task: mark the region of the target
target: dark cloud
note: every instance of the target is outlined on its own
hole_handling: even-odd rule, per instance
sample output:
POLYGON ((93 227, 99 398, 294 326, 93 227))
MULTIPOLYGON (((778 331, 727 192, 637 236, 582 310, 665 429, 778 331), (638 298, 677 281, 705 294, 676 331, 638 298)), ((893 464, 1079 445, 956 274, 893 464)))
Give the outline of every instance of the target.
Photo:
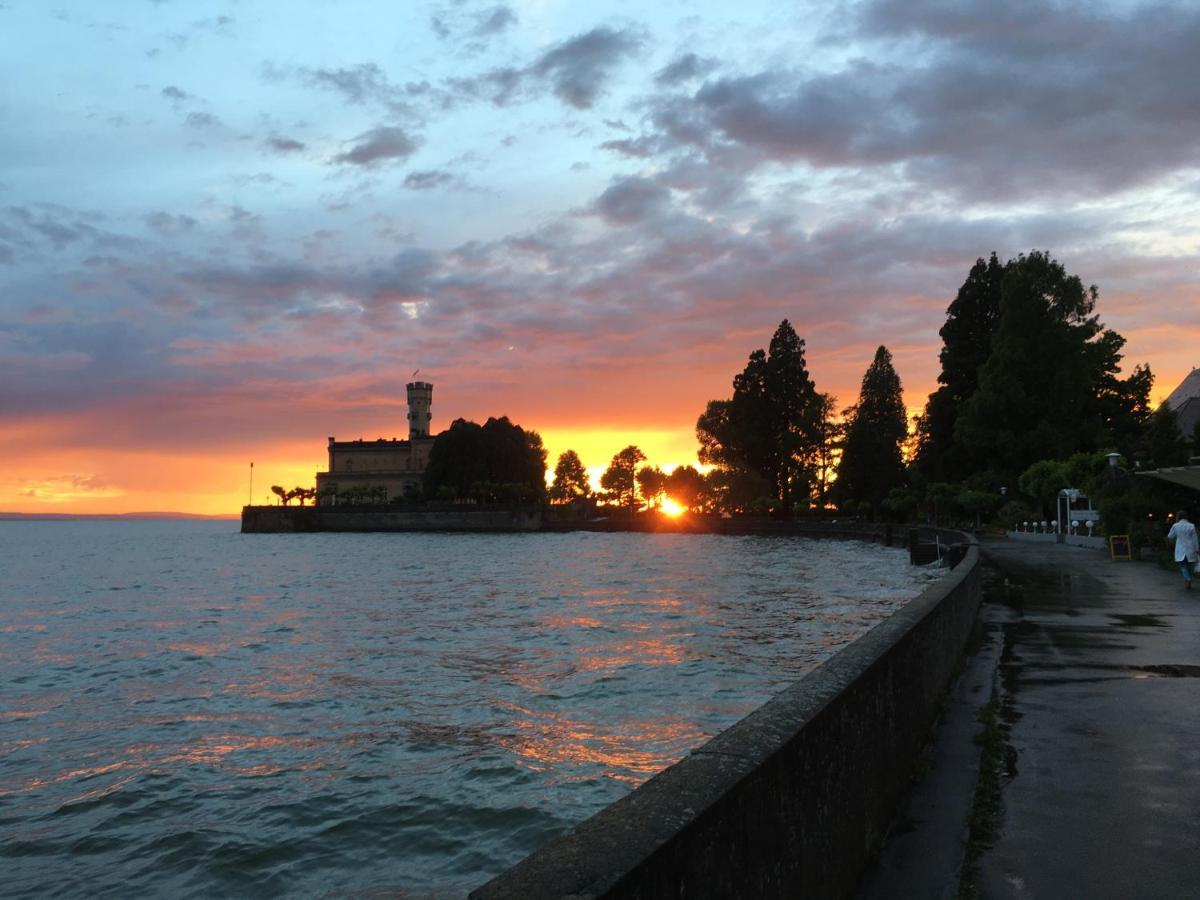
POLYGON ((640 34, 631 29, 617 30, 605 27, 600 27, 570 39, 548 50, 532 65, 530 70, 550 82, 553 93, 570 106, 579 109, 588 109, 593 105, 605 82, 617 65, 636 54, 644 42, 640 34))
POLYGON ((151 391, 162 382, 168 371, 165 346, 146 330, 120 320, 92 323, 62 322, 33 322, 17 327, 0 326, 0 407, 13 412, 43 412, 47 410, 85 410, 99 402, 119 400, 132 394, 151 391))
POLYGON ((627 157, 642 159, 651 157, 658 151, 660 142, 652 137, 645 136, 634 139, 622 139, 607 141, 600 145, 601 149, 608 150, 627 157))
POLYGON ((273 135, 265 141, 267 148, 277 153, 284 154, 288 154, 300 152, 306 150, 306 144, 300 141, 290 137, 279 135, 273 135))
POLYGON ((220 126, 221 122, 215 115, 205 112, 193 112, 188 114, 185 120, 188 127, 199 129, 205 129, 214 128, 220 126))
POLYGON ((405 187, 414 190, 428 190, 447 185, 453 181, 453 177, 449 172, 438 170, 429 170, 409 173, 405 178, 404 183, 405 187))
POLYGON ((615 225, 628 225, 641 222, 660 213, 669 205, 670 191, 652 180, 638 177, 629 177, 618 180, 604 191, 594 203, 593 209, 609 223, 615 225))
POLYGON ((0 213, 0 236, 18 245, 31 249, 44 242, 57 252, 80 242, 100 243, 114 240, 114 236, 103 231, 81 213, 49 204, 39 204, 31 207, 21 206, 9 206, 0 213))
POLYGON ((450 79, 448 83, 453 94, 460 99, 487 100, 497 106, 505 106, 514 101, 524 88, 526 80, 526 71, 510 67, 501 67, 473 77, 450 79))
POLYGON ((192 99, 192 95, 185 91, 174 85, 169 85, 161 90, 161 94, 164 98, 168 99, 177 110, 182 103, 192 99))
POLYGON ((475 37, 489 37, 500 33, 517 24, 518 18, 515 12, 509 7, 505 5, 498 5, 480 12, 477 17, 477 22, 472 32, 475 37))
POLYGON ((161 235, 168 236, 176 235, 190 231, 196 226, 197 222, 193 217, 185 215, 175 215, 162 211, 157 211, 147 215, 144 219, 147 226, 152 230, 161 235))
POLYGON ((520 97, 548 90, 569 106, 581 110, 591 109, 614 70, 623 62, 635 56, 645 42, 641 32, 629 28, 620 30, 604 27, 599 27, 555 45, 544 51, 526 67, 500 67, 472 77, 452 79, 448 83, 453 94, 460 98, 487 100, 498 106, 508 105, 520 97))
POLYGON ((602 148, 635 158, 695 156, 714 168, 752 172, 767 163, 805 163, 818 168, 872 171, 907 185, 989 203, 1051 191, 1065 197, 1103 194, 1140 185, 1179 168, 1200 165, 1200 58, 1193 51, 1200 43, 1200 10, 1162 5, 1118 13, 1106 8, 884 1, 867 4, 858 25, 863 36, 878 43, 880 52, 853 59, 835 71, 775 69, 710 80, 689 96, 665 93, 649 100, 649 131, 637 138, 606 142, 602 148))
MULTIPOLYGON (((374 63, 364 63, 353 66, 338 68, 302 68, 293 72, 308 86, 334 92, 350 103, 362 105, 376 104, 396 116, 419 117, 416 104, 431 92, 430 86, 423 82, 394 84, 380 66, 374 63)), ((289 71, 266 63, 262 68, 263 77, 269 80, 281 80, 289 76, 289 71)))
POLYGON ((656 84, 666 87, 677 86, 704 76, 715 70, 719 66, 718 61, 701 57, 694 53, 687 53, 673 61, 655 73, 654 80, 656 84))
POLYGON ((355 146, 348 151, 334 157, 333 162, 372 168, 392 162, 405 160, 414 153, 418 147, 417 141, 402 128, 391 126, 382 126, 364 133, 355 138, 355 146))
POLYGON ((459 34, 471 39, 466 49, 470 51, 478 51, 486 48, 486 40, 500 34, 517 24, 518 18, 514 10, 506 4, 497 4, 486 8, 466 13, 454 8, 444 8, 434 13, 430 18, 430 28, 440 40, 447 41, 459 34))

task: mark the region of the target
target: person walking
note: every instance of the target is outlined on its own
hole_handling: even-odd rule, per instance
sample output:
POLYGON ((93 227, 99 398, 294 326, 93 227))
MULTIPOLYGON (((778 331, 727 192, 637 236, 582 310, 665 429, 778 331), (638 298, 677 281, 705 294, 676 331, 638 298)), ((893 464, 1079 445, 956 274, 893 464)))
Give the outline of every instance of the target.
POLYGON ((1174 541, 1174 557, 1185 580, 1185 585, 1187 589, 1191 590, 1194 567, 1197 561, 1197 555, 1200 550, 1196 528, 1187 518, 1186 512, 1181 510, 1177 513, 1175 522, 1169 531, 1167 536, 1168 540, 1174 541))

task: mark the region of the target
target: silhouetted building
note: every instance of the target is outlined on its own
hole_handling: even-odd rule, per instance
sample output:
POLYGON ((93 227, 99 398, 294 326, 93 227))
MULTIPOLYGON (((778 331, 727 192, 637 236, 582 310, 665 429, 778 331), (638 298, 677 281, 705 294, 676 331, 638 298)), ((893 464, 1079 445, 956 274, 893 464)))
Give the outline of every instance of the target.
POLYGON ((328 471, 316 473, 316 485, 319 503, 334 503, 361 488, 362 500, 386 500, 419 496, 434 437, 430 437, 431 409, 433 385, 428 382, 412 382, 407 385, 409 436, 407 440, 388 439, 337 441, 332 435, 328 440, 328 471), (373 497, 366 493, 375 490, 373 497))
POLYGON ((1196 424, 1200 419, 1200 369, 1193 368, 1189 374, 1167 398, 1165 403, 1175 412, 1181 434, 1189 440, 1193 434, 1196 424))

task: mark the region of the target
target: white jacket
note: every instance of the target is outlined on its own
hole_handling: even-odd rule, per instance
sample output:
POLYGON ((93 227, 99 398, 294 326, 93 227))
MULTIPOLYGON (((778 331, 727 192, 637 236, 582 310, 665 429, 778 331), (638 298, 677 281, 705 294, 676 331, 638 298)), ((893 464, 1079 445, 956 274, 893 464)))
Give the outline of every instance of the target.
POLYGON ((1196 527, 1184 517, 1173 524, 1167 536, 1168 540, 1173 540, 1175 544, 1175 551, 1174 555, 1177 562, 1187 560, 1196 563, 1199 547, 1196 527))

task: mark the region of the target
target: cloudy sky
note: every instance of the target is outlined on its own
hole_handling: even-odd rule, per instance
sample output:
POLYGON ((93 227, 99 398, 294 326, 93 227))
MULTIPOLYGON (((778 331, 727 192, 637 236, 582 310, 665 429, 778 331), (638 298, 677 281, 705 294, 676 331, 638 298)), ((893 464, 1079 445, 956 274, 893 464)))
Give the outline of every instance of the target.
POLYGON ((663 466, 695 460, 694 420, 786 316, 804 339, 816 385, 849 405, 879 342, 890 347, 914 411, 934 385, 943 312, 977 256, 1045 249, 1099 290, 1101 318, 1128 338, 1126 363, 1150 362, 1161 398, 1199 361, 1200 121, 1200 10, 1192 3, 869 0, 862 2, 678 2, 243 0, 0 0, 0 509, 86 512, 161 509, 232 513, 246 500, 249 461, 256 461, 255 500, 273 483, 311 484, 327 439, 404 435, 404 384, 416 370, 435 383, 434 426, 503 414, 542 433, 553 456, 571 446, 593 467, 632 441, 663 466))

